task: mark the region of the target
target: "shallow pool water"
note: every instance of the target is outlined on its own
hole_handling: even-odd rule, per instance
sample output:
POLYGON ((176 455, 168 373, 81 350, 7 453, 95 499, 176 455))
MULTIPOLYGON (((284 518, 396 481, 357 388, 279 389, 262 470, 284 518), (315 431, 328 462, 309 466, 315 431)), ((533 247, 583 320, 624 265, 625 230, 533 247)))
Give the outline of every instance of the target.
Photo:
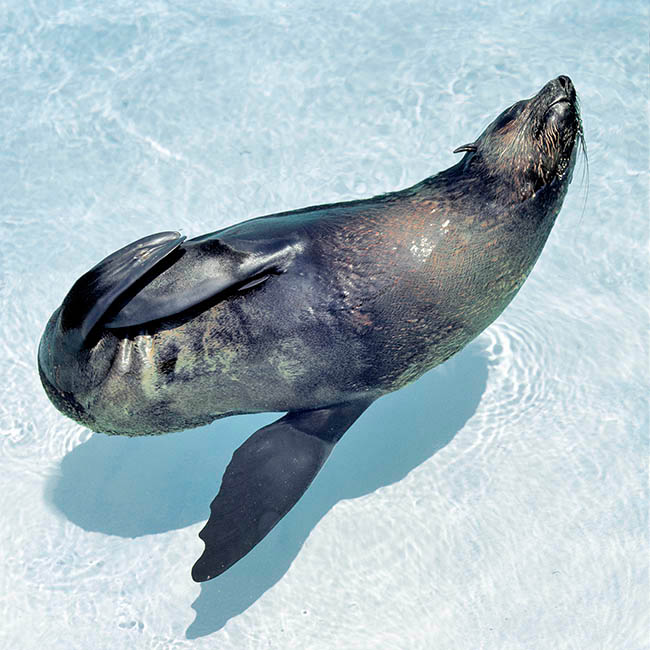
POLYGON ((25 649, 276 648, 285 649, 648 649, 648 158, 648 10, 643 2, 479 2, 466 9, 449 2, 225 2, 9 0, 0 7, 0 219, 4 244, 0 256, 0 369, 3 377, 0 410, 0 639, 2 647, 25 649), (259 214, 363 197, 405 187, 456 162, 452 149, 475 138, 501 110, 560 74, 571 76, 581 100, 590 172, 579 166, 556 226, 532 275, 504 314, 463 352, 400 392, 381 399, 349 430, 303 500, 254 551, 224 575, 200 586, 191 581, 190 568, 203 549, 198 534, 233 449, 274 415, 233 417, 203 428, 156 438, 129 439, 92 434, 54 411, 40 385, 34 357, 44 324, 76 278, 112 250, 154 231, 180 229, 191 237, 259 214))

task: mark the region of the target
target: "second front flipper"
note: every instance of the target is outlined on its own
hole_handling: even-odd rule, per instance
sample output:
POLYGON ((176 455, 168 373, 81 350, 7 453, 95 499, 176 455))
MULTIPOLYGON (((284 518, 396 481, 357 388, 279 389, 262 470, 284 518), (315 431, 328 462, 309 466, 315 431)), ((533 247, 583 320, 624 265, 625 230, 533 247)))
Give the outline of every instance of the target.
POLYGON ((292 412, 253 434, 235 453, 225 472, 219 493, 212 503, 209 520, 199 535, 205 543, 205 551, 192 568, 192 578, 199 583, 220 575, 257 545, 297 502, 309 486, 329 455, 334 445, 370 404, 372 400, 361 400, 316 410, 292 412))

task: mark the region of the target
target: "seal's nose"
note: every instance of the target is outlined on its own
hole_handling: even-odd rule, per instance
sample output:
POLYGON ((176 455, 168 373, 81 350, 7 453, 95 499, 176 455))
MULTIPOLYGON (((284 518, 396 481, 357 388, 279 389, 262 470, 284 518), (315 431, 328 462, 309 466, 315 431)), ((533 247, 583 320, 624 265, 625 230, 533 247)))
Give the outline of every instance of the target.
POLYGON ((573 85, 569 77, 564 75, 562 75, 557 78, 557 80, 560 85, 565 91, 568 95, 570 92, 573 88, 573 85))
POLYGON ((562 75, 547 83, 539 92, 538 96, 543 97, 544 101, 548 101, 552 104, 562 101, 567 101, 574 104, 576 97, 576 92, 571 80, 568 76, 562 75))
POLYGON ((548 98, 550 95, 554 101, 565 99, 571 102, 573 102, 576 96, 575 89, 571 80, 567 75, 561 75, 550 81, 539 91, 538 96, 542 96, 548 98))
POLYGON ((575 102, 576 92, 574 86, 571 80, 568 76, 562 75, 555 80, 555 84, 556 91, 565 97, 571 102, 575 102))

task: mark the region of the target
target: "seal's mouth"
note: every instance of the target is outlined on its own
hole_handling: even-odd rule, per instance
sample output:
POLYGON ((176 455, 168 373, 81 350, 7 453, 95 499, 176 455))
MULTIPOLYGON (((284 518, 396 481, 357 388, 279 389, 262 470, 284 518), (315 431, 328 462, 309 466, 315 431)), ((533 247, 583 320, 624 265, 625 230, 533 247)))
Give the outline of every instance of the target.
POLYGON ((556 100, 551 103, 547 109, 546 112, 547 113, 550 111, 553 106, 559 105, 563 105, 567 107, 571 107, 571 103, 568 97, 564 97, 556 100))
POLYGON ((535 97, 530 100, 530 119, 535 122, 536 116, 540 116, 537 133, 539 134, 545 123, 549 118, 555 118, 562 121, 561 127, 573 130, 579 120, 576 93, 574 86, 569 77, 562 75, 546 84, 535 97))

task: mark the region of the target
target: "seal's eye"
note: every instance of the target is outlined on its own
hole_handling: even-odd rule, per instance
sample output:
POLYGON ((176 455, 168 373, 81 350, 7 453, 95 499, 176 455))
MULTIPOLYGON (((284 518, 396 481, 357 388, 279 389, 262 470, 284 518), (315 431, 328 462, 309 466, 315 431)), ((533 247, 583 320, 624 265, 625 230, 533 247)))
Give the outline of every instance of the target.
POLYGON ((516 103, 506 110, 498 117, 494 123, 494 130, 501 130, 512 121, 520 115, 525 105, 526 101, 521 101, 516 103))

